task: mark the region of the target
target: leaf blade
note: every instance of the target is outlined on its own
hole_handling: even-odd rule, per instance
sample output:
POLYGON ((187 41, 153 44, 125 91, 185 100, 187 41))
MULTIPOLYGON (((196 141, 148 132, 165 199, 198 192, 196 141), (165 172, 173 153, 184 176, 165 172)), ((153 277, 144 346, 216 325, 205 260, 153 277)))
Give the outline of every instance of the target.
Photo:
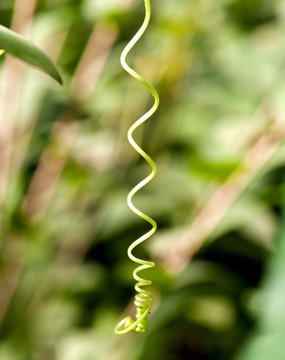
POLYGON ((34 45, 31 41, 27 40, 18 34, 11 30, 1 25, 0 26, 0 49, 2 49, 19 59, 41 70, 49 75, 62 85, 62 77, 50 58, 43 53, 38 47, 34 45))

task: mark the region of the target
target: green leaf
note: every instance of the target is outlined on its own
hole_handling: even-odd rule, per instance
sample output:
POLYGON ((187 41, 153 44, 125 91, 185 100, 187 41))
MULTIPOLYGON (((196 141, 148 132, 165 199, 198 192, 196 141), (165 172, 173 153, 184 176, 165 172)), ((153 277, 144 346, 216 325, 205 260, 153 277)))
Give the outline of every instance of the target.
POLYGON ((0 48, 6 51, 12 55, 29 64, 38 68, 48 74, 61 84, 62 84, 62 79, 58 71, 52 61, 37 47, 31 42, 25 39, 16 33, 9 29, 1 25, 0 26, 0 48))

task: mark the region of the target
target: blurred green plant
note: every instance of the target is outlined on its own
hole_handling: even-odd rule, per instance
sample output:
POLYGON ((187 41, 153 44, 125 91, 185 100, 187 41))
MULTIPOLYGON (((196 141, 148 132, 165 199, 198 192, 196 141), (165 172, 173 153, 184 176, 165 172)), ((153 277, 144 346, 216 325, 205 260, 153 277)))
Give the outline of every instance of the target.
MULTIPOLYGON (((283 205, 283 218, 279 233, 277 237, 276 245, 276 249, 274 254, 269 262, 266 275, 263 280, 261 289, 256 293, 251 302, 251 310, 258 320, 256 327, 245 344, 236 359, 245 360, 252 360, 256 359, 265 360, 272 356, 274 359, 281 359, 285 357, 284 339, 285 331, 284 323, 285 319, 284 303, 285 293, 285 208, 283 205)), ((283 190, 282 197, 285 205, 285 191, 283 190)))
MULTIPOLYGON (((136 196, 136 204, 157 220, 160 230, 153 239, 136 248, 136 256, 155 260, 157 266, 151 270, 153 302, 151 320, 145 336, 115 336, 112 328, 122 314, 135 314, 134 305, 128 302, 133 295, 133 265, 125 256, 127 248, 134 238, 147 231, 147 225, 129 212, 125 199, 129 189, 147 172, 147 165, 130 149, 125 136, 131 122, 150 107, 150 93, 124 74, 119 63, 120 52, 143 21, 144 10, 140 0, 29 0, 1 0, 0 5, 0 23, 38 44, 60 69, 66 86, 59 88, 52 80, 9 56, 0 56, 0 235, 2 246, 0 261, 0 359, 9 360, 121 360, 181 360, 228 360, 234 358, 264 315, 251 309, 259 306, 258 294, 262 287, 262 279, 275 255, 275 235, 282 223, 283 187, 285 173, 284 120, 285 9, 283 0, 190 0, 158 0, 154 1, 151 27, 130 56, 134 67, 155 85, 162 100, 154 120, 136 131, 135 140, 156 159, 159 171, 154 180, 136 196)), ((282 294, 281 276, 275 284, 282 294)))

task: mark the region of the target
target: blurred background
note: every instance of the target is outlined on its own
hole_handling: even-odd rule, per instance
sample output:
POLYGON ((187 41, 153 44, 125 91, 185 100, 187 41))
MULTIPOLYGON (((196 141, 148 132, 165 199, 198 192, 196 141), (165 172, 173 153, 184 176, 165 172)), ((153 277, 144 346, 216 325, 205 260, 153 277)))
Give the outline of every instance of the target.
POLYGON ((146 335, 131 334, 120 336, 114 335, 114 327, 123 316, 133 314, 134 283, 132 276, 134 266, 125 253, 130 243, 150 228, 127 208, 126 199, 129 190, 150 172, 150 168, 127 143, 126 134, 128 127, 152 105, 152 98, 148 91, 122 69, 119 62, 120 52, 142 23, 144 15, 143 0, 0 0, 0 23, 31 39, 57 63, 64 79, 63 88, 45 75, 6 55, 0 57, 0 228, 1 236, 0 285, 0 360, 115 360, 244 359, 253 360, 284 359, 285 313, 285 226, 282 221, 284 198, 285 152, 283 141, 285 134, 284 114, 285 84, 285 3, 281 0, 152 0, 153 12, 150 27, 128 58, 128 62, 157 88, 162 101, 158 113, 135 133, 135 140, 155 159, 158 169, 157 177, 135 197, 135 205, 158 221, 159 231, 135 251, 137 255, 156 261, 156 267, 145 274, 153 281, 151 290, 155 298, 146 335))

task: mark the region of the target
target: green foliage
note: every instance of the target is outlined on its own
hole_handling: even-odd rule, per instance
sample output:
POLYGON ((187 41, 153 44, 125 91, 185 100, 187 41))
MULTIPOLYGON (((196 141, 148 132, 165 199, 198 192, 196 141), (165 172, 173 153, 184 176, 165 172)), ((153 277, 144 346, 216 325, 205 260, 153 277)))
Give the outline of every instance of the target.
MULTIPOLYGON (((266 359, 270 356, 280 359, 285 356, 284 341, 285 329, 284 325, 285 319, 284 303, 285 289, 284 285, 285 281, 285 223, 283 214, 283 221, 277 241, 275 256, 270 260, 266 276, 263 282, 262 290, 253 298, 252 305, 252 310, 258 318, 257 328, 248 341, 239 355, 238 359, 252 360, 257 358, 261 360, 266 359)), ((284 193, 282 197, 284 200, 284 193)))
POLYGON ((115 336, 113 329, 119 319, 133 312, 133 265, 126 256, 126 250, 133 240, 148 230, 148 226, 129 211, 125 200, 129 190, 148 174, 149 168, 128 145, 126 135, 127 128, 148 109, 153 100, 147 91, 121 69, 119 58, 121 51, 142 22, 144 11, 142 1, 38 0, 25 18, 20 5, 31 6, 32 2, 0 0, 0 24, 27 29, 28 37, 57 63, 66 82, 63 88, 28 67, 19 69, 11 57, 0 57, 1 90, 0 143, 1 254, 0 266, 0 360, 63 360, 156 359, 229 360, 239 356, 243 359, 258 359, 261 345, 279 351, 283 328, 283 236, 275 243, 276 234, 282 226, 283 190, 285 162, 283 138, 285 86, 283 72, 285 60, 284 30, 285 26, 284 0, 263 1, 153 0, 153 17, 149 28, 128 59, 131 65, 157 88, 162 102, 157 115, 135 133, 135 139, 157 163, 157 177, 134 198, 134 203, 158 222, 159 230, 154 237, 138 248, 136 254, 156 263, 156 267, 145 274, 152 280, 153 305, 147 334, 115 336), (266 335, 273 331, 281 335, 274 337, 266 335))

